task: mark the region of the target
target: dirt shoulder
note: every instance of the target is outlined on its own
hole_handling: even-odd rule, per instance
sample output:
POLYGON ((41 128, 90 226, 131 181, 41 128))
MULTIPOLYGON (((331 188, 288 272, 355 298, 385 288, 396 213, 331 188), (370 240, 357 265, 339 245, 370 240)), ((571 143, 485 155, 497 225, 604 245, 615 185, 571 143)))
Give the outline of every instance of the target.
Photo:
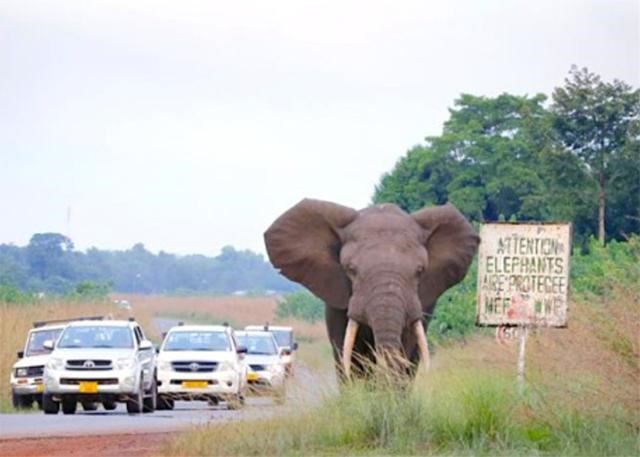
POLYGON ((159 455, 162 447, 170 440, 175 437, 175 433, 140 433, 136 434, 125 434, 95 435, 76 437, 29 438, 15 439, 0 439, 0 455, 5 456, 47 457, 60 456, 85 456, 89 454, 93 457, 112 457, 128 455, 143 456, 152 456, 159 455))

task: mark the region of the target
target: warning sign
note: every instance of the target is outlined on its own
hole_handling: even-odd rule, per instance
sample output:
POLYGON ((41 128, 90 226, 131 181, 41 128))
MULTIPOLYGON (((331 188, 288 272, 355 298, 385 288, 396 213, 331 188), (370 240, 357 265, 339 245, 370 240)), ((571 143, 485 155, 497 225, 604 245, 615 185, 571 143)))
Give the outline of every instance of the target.
POLYGON ((479 252, 477 295, 477 324, 482 325, 529 325, 563 327, 567 325, 567 304, 569 281, 569 263, 571 247, 571 224, 533 224, 497 223, 482 225, 480 231, 481 242, 479 252))

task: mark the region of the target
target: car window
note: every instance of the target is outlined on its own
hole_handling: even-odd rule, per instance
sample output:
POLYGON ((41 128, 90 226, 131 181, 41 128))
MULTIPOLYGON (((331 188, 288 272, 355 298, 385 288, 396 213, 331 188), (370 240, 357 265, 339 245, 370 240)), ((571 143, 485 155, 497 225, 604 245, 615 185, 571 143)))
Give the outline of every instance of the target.
POLYGON ((165 340, 163 348, 164 351, 231 351, 229 338, 226 332, 218 331, 173 331, 168 334, 165 340))
POLYGON ((292 347, 292 332, 288 330, 270 330, 273 334, 279 347, 292 347))
POLYGON ((59 329, 54 329, 40 330, 31 332, 27 345, 26 356, 32 356, 36 355, 47 354, 51 352, 51 350, 44 348, 43 345, 45 341, 50 340, 55 342, 58 337, 62 331, 60 327, 59 329))
POLYGON ((240 345, 246 347, 248 354, 265 355, 273 355, 277 354, 277 348, 271 335, 257 335, 241 334, 236 336, 240 345))
POLYGON ((57 346, 59 348, 133 348, 133 338, 131 330, 128 326, 79 326, 77 327, 67 327, 62 334, 57 346))

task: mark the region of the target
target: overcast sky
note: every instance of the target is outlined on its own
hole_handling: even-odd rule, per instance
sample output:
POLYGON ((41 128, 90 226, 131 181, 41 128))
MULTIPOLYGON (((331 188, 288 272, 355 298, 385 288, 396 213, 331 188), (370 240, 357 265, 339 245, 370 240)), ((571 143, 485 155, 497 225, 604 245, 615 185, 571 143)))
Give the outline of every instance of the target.
POLYGON ((140 241, 153 251, 215 255, 224 244, 264 252, 262 233, 279 214, 304 197, 327 199, 357 208, 366 206, 381 175, 390 170, 401 155, 428 135, 439 134, 455 98, 464 92, 480 95, 549 93, 562 83, 572 63, 587 67, 607 80, 622 79, 637 88, 640 84, 640 16, 638 0, 566 1, 308 1, 174 1, 0 1, 0 242, 24 245, 35 232, 53 231, 68 234, 79 248, 125 249, 140 241))

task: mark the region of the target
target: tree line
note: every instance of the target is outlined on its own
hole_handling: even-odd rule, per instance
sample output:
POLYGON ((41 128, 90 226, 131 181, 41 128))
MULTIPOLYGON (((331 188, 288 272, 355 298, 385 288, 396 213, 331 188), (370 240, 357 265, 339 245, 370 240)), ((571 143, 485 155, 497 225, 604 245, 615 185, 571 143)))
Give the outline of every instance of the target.
POLYGON ((621 81, 605 82, 596 74, 573 66, 563 85, 554 90, 549 104, 545 94, 519 96, 505 93, 496 97, 486 97, 464 94, 455 101, 441 135, 427 137, 424 143, 412 147, 379 182, 373 196, 374 203, 393 202, 409 212, 428 205, 452 203, 474 222, 510 220, 529 221, 572 221, 575 242, 585 246, 589 236, 596 235, 601 243, 609 239, 622 240, 640 232, 640 91, 621 81))
POLYGON ((237 250, 231 246, 224 247, 218 256, 191 255, 179 256, 161 251, 157 254, 149 252, 141 242, 126 250, 104 250, 92 248, 84 252, 75 250, 73 243, 68 237, 57 233, 39 233, 32 236, 28 245, 22 247, 9 244, 0 244, 0 285, 10 286, 25 291, 65 294, 81 292, 92 283, 119 292, 146 293, 202 293, 225 294, 241 291, 248 293, 272 291, 281 293, 296 290, 297 286, 285 279, 260 255, 248 250, 237 250))

